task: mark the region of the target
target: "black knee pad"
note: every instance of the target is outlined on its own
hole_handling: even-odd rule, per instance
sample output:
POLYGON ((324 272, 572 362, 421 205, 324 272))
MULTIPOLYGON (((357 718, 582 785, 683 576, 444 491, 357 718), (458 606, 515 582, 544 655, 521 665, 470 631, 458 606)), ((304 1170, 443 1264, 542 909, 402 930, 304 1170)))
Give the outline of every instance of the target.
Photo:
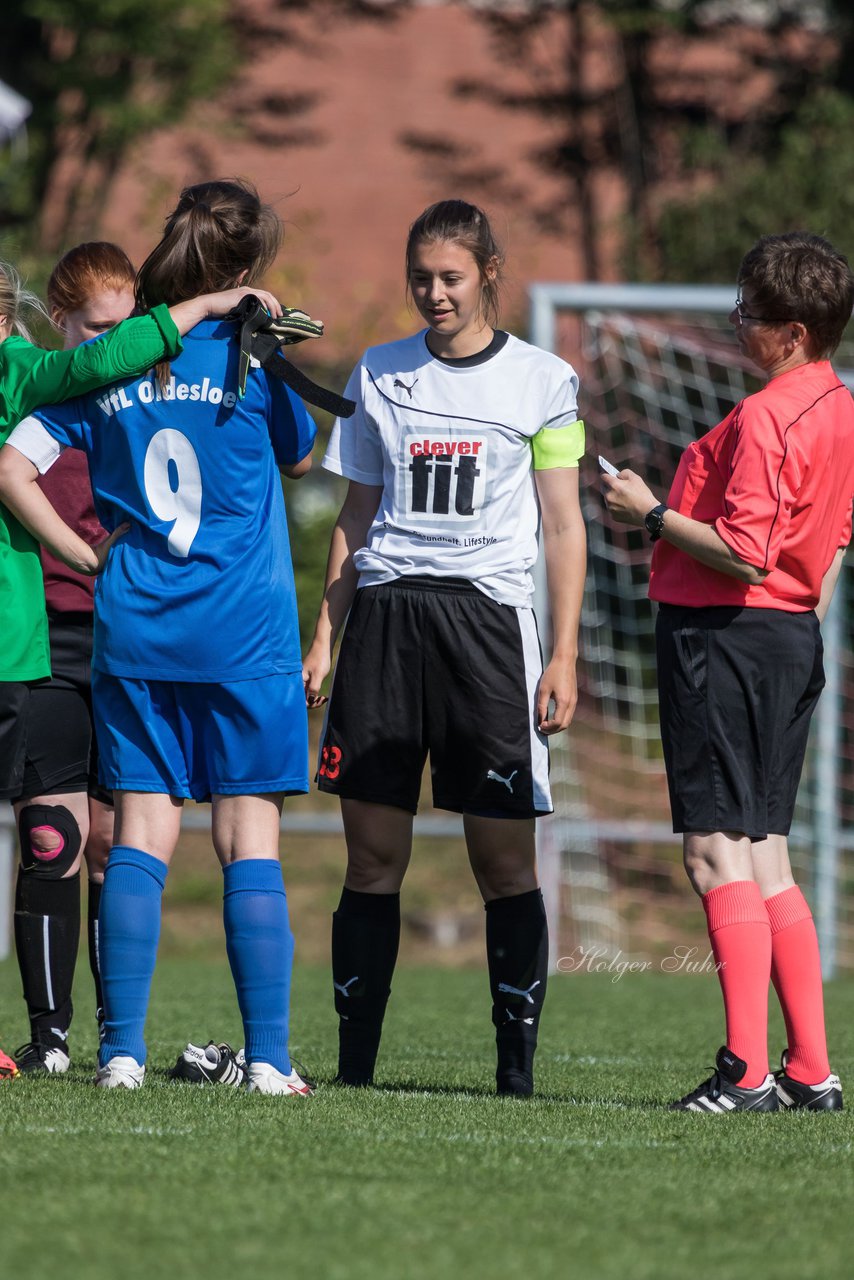
POLYGON ((70 869, 81 850, 81 831, 72 813, 62 805, 26 805, 20 813, 18 823, 21 851, 22 866, 25 873, 48 879, 62 879, 70 869), (48 851, 37 850, 33 845, 32 833, 40 828, 47 828, 55 832, 61 842, 56 850, 48 851))

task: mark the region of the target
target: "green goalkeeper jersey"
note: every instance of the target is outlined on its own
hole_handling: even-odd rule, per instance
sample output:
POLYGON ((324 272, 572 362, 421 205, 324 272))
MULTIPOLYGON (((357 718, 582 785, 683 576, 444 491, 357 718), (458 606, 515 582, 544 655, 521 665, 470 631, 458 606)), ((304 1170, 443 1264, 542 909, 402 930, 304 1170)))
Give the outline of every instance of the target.
MULTIPOLYGON (((175 357, 182 349, 181 339, 166 305, 160 305, 145 316, 128 319, 96 341, 65 351, 42 351, 16 335, 0 343, 0 445, 19 422, 38 407, 70 399, 120 379, 140 375, 161 359, 175 357)), ((0 681, 28 681, 50 676, 50 655, 39 543, 0 502, 0 681)))

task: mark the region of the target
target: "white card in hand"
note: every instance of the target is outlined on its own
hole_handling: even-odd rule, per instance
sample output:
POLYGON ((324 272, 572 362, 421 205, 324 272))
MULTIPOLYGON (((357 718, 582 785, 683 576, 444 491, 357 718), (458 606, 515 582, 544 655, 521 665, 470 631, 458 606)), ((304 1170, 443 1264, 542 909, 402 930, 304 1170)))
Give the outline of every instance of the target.
POLYGON ((619 475, 619 470, 612 464, 600 455, 598 458, 598 462, 601 469, 608 474, 615 477, 619 475))

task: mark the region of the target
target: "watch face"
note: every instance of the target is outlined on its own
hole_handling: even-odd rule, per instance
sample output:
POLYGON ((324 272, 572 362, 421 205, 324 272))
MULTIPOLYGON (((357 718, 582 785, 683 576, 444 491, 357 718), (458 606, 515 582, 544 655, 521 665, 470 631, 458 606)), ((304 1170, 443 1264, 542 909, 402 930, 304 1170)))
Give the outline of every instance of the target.
POLYGON ((647 531, 653 538, 657 538, 662 532, 666 507, 662 504, 651 511, 644 517, 644 524, 647 531))

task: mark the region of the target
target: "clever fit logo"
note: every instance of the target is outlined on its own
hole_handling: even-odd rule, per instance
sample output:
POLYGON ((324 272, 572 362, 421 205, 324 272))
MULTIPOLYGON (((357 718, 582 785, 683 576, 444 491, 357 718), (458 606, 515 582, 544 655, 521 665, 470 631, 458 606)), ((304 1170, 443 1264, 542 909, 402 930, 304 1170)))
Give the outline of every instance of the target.
POLYGON ((484 437, 419 436, 409 436, 405 442, 406 466, 407 510, 410 515, 430 520, 465 521, 477 515, 482 507, 486 483, 488 443, 484 437))

